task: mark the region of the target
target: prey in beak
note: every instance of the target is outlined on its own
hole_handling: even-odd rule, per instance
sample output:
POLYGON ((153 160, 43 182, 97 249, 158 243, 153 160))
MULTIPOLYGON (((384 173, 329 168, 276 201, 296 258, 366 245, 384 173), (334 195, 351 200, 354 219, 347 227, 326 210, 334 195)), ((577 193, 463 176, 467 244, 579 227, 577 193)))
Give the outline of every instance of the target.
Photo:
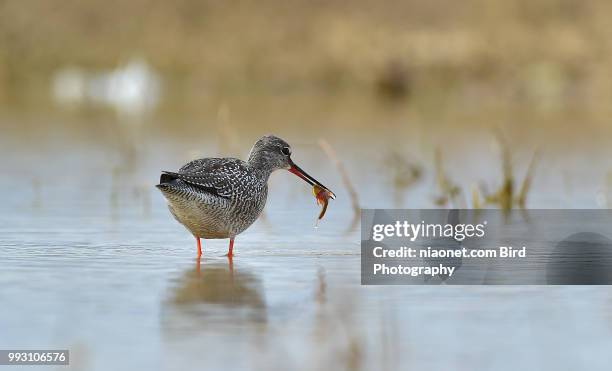
MULTIPOLYGON (((290 167, 288 170, 305 181, 313 187, 317 187, 322 190, 328 192, 329 198, 334 199, 336 198, 335 194, 325 186, 308 174, 298 166, 290 159, 289 160, 290 167)), ((319 193, 320 191, 316 192, 319 193)))
POLYGON ((329 199, 335 199, 336 197, 334 193, 315 179, 308 174, 299 167, 289 158, 290 167, 288 170, 308 183, 313 187, 312 191, 317 203, 322 206, 320 213, 315 224, 315 229, 318 225, 318 221, 322 219, 327 209, 329 199))

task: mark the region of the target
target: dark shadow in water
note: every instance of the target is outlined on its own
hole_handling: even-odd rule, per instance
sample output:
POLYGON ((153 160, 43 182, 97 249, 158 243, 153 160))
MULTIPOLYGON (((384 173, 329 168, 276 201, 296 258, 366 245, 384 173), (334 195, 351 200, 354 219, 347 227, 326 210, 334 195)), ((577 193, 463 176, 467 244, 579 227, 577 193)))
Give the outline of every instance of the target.
POLYGON ((586 232, 571 235, 558 243, 550 255, 546 268, 546 276, 547 284, 562 285, 612 285, 612 240, 598 233, 586 232))
POLYGON ((168 295, 162 304, 161 318, 163 331, 170 333, 199 332, 215 326, 231 325, 238 326, 250 324, 265 324, 267 320, 267 311, 261 281, 258 276, 244 269, 236 267, 231 259, 210 262, 197 259, 194 266, 184 271, 172 284, 168 295))

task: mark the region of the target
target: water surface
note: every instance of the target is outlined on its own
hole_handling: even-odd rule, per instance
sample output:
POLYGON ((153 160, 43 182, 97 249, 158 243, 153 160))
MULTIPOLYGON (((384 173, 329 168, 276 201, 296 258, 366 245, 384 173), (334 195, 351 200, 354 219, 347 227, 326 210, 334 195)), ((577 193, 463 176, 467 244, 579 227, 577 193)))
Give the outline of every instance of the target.
MULTIPOLYGON (((3 123, 9 135, 0 139, 3 150, 0 214, 0 348, 70 348, 73 370, 192 369, 375 369, 390 370, 402 365, 412 369, 553 369, 558 370, 607 369, 612 359, 612 291, 606 287, 554 287, 532 286, 496 287, 365 287, 360 285, 359 229, 350 225, 354 216, 349 196, 336 169, 316 145, 323 135, 335 148, 357 190, 361 207, 435 207, 436 185, 432 163, 433 147, 442 147, 447 173, 468 193, 471 186, 483 182, 494 188, 500 184, 500 161, 489 132, 474 127, 457 136, 457 128, 442 136, 444 125, 427 129, 430 123, 403 125, 388 115, 382 124, 350 131, 346 123, 359 116, 342 113, 327 116, 337 124, 326 131, 302 129, 305 121, 322 128, 310 116, 292 125, 275 118, 255 131, 253 126, 240 127, 241 113, 236 113, 233 142, 218 127, 192 125, 177 131, 144 122, 126 130, 121 120, 49 118, 49 126, 32 129, 27 118, 6 118, 3 123), (288 173, 273 174, 265 216, 237 239, 232 265, 224 256, 227 240, 205 241, 202 260, 195 260, 195 240, 168 214, 162 195, 154 188, 161 170, 173 170, 195 157, 230 153, 244 158, 255 138, 271 130, 294 144, 294 160, 338 194, 318 228, 313 228, 318 210, 307 186, 288 173), (393 149, 424 166, 424 176, 407 189, 396 189, 384 158, 393 149)), ((539 145, 545 150, 528 199, 530 208, 588 208, 605 206, 607 162, 605 140, 593 135, 591 145, 577 149, 563 144, 571 141, 564 136, 550 144, 541 136, 513 142, 517 179, 522 178, 533 149, 539 145)))

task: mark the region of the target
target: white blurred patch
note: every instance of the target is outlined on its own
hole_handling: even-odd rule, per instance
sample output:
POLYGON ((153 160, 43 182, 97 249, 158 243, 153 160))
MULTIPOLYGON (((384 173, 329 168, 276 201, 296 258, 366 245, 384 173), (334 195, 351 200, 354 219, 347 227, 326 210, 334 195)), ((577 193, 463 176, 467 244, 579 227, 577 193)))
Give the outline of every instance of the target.
POLYGON ((86 74, 81 70, 74 67, 68 67, 57 72, 54 77, 52 83, 52 93, 57 102, 64 105, 73 105, 82 102, 85 98, 86 74))
POLYGON ((52 93, 55 100, 61 105, 70 106, 88 104, 112 107, 121 115, 138 116, 145 114, 153 110, 159 101, 161 86, 159 77, 149 66, 144 59, 131 59, 128 63, 110 71, 90 72, 74 67, 69 67, 58 71, 55 75, 52 82, 52 93))

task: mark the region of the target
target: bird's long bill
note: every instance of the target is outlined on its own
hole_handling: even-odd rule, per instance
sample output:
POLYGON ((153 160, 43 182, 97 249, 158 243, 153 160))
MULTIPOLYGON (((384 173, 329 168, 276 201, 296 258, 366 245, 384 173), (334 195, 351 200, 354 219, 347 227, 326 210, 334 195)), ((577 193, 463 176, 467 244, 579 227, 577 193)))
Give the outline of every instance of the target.
POLYGON ((289 171, 294 174, 301 178, 308 183, 313 186, 317 186, 328 191, 330 194, 332 199, 335 199, 335 194, 330 190, 304 171, 292 161, 290 161, 290 166, 289 171))

